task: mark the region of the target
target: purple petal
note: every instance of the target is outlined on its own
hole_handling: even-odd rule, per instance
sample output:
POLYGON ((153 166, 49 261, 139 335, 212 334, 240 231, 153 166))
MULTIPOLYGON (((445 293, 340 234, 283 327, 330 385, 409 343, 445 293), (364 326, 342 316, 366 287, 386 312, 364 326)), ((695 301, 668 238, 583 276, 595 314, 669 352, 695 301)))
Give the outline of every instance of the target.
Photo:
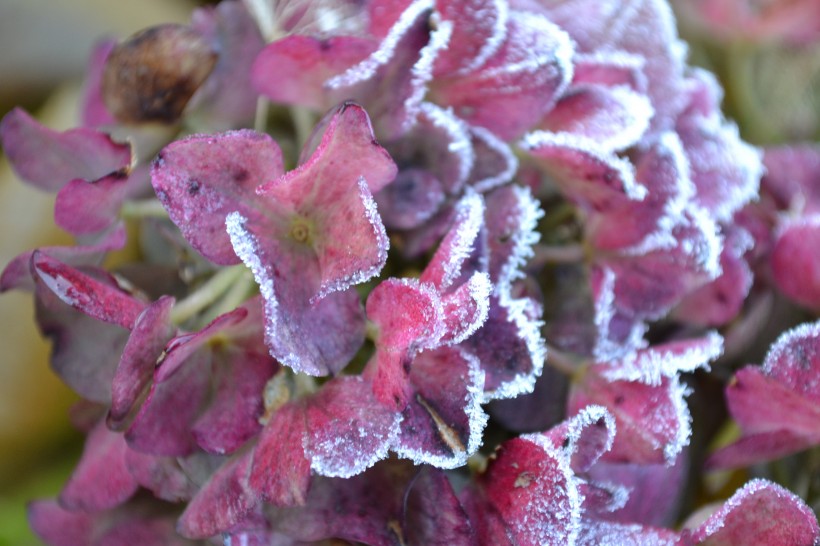
POLYGON ((188 546, 192 544, 178 535, 175 528, 175 520, 171 517, 149 517, 131 514, 124 520, 117 521, 111 528, 100 534, 95 546, 138 546, 148 544, 161 544, 165 546, 188 546))
POLYGON ((243 443, 258 433, 261 428, 259 418, 264 412, 263 396, 265 385, 277 370, 278 366, 267 354, 260 354, 240 349, 227 348, 215 353, 213 368, 216 384, 216 393, 208 408, 197 420, 192 431, 198 445, 206 452, 220 454, 231 453, 238 449, 243 443))
POLYGON ((446 197, 443 190, 441 182, 430 172, 422 169, 410 168, 399 171, 396 179, 376 196, 378 209, 385 226, 390 229, 412 229, 418 227, 431 218, 439 209, 446 197))
POLYGON ((247 130, 242 130, 213 135, 195 135, 168 145, 159 154, 152 167, 151 175, 153 187, 172 219, 192 246, 212 261, 223 266, 240 262, 232 248, 228 235, 225 231, 225 217, 231 212, 239 210, 246 215, 264 215, 254 191, 261 183, 278 178, 283 172, 283 162, 280 149, 269 136, 247 130))
POLYGON ((139 485, 151 491, 157 498, 176 503, 190 499, 195 491, 195 486, 175 458, 167 457, 159 457, 142 453, 128 449, 125 455, 126 464, 129 471, 139 485))
POLYGON ((469 546, 475 543, 473 532, 468 519, 452 488, 446 474, 428 467, 423 467, 411 483, 406 498, 403 527, 407 544, 423 544, 433 546, 469 546))
POLYGON ((78 179, 92 181, 113 173, 130 171, 132 156, 131 145, 116 143, 106 134, 87 128, 72 129, 61 133, 52 130, 40 124, 21 109, 15 108, 0 121, 0 137, 5 153, 17 175, 25 181, 44 191, 56 191, 71 180, 78 179))
POLYGON ((121 326, 127 329, 132 329, 138 317, 146 307, 144 303, 116 287, 93 278, 39 251, 35 251, 32 257, 32 267, 44 284, 67 304, 91 317, 104 322, 121 326))
POLYGON ((155 373, 154 380, 146 399, 133 421, 125 433, 125 438, 132 449, 146 453, 163 456, 186 456, 195 450, 195 442, 191 429, 209 390, 210 382, 210 364, 205 353, 198 353, 190 359, 170 378, 160 381, 155 373))
POLYGON ((409 380, 414 390, 413 397, 403 412, 402 428, 394 449, 399 456, 412 459, 416 464, 429 464, 441 468, 455 468, 466 464, 467 458, 477 450, 481 443, 482 433, 488 419, 481 407, 484 378, 476 359, 449 347, 421 353, 413 359, 409 380))
POLYGON ((184 536, 193 539, 210 537, 226 531, 247 517, 258 503, 258 496, 251 490, 248 480, 251 458, 249 453, 233 459, 222 465, 218 470, 188 504, 178 523, 179 532, 184 536))
POLYGON ((265 43, 255 20, 241 2, 226 2, 209 9, 196 9, 191 17, 191 26, 210 42, 219 55, 212 72, 192 98, 191 105, 195 117, 204 117, 212 128, 226 129, 251 123, 255 113, 257 95, 251 84, 251 67, 255 57, 262 49, 265 43))
POLYGON ((577 473, 586 472, 593 466, 602 455, 611 449, 615 436, 615 421, 611 414, 603 406, 586 406, 576 415, 544 433, 544 437, 550 441, 555 448, 563 448, 568 456, 572 470, 577 473))
POLYGON ((104 422, 100 422, 89 434, 82 456, 77 466, 60 494, 59 503, 67 509, 89 512, 97 512, 115 507, 123 503, 137 491, 138 484, 130 472, 126 463, 126 454, 128 447, 122 434, 109 431, 104 422))
POLYGON ((760 479, 751 481, 733 495, 718 511, 713 514, 691 534, 690 543, 714 546, 726 546, 738 544, 764 544, 774 546, 780 546, 815 543, 820 537, 817 519, 811 509, 797 496, 780 486, 760 479))
POLYGON ((771 266, 777 288, 789 298, 801 305, 813 310, 820 310, 820 258, 815 250, 820 244, 820 212, 786 223, 780 227, 778 237, 771 255, 771 266))
POLYGON ((300 35, 291 35, 276 41, 265 47, 255 60, 251 70, 253 84, 259 92, 275 102, 303 106, 323 111, 328 109, 349 96, 346 92, 340 92, 323 85, 325 81, 344 72, 370 55, 378 45, 371 39, 348 36, 339 36, 322 38, 300 35))
POLYGON ((470 130, 475 160, 468 179, 468 185, 472 186, 476 191, 485 192, 510 182, 518 171, 518 160, 508 145, 485 128, 472 126, 470 130))
POLYGON ((504 140, 514 139, 536 124, 553 105, 571 79, 572 69, 571 63, 572 45, 567 35, 546 18, 530 14, 525 15, 515 12, 510 14, 506 38, 498 50, 475 72, 436 81, 433 89, 436 102, 453 107, 457 115, 472 124, 486 128, 504 140))
POLYGON ((812 438, 787 430, 774 431, 748 435, 712 453, 707 460, 706 468, 710 470, 745 468, 767 462, 774 461, 807 449, 820 442, 820 436, 812 438))
POLYGON ((93 46, 86 69, 86 78, 81 98, 80 115, 83 126, 92 128, 113 125, 117 122, 105 106, 102 94, 102 78, 105 64, 109 55, 118 42, 114 39, 105 38, 99 41, 93 46))
POLYGON ((146 308, 138 317, 124 349, 112 381, 111 407, 108 414, 108 424, 113 428, 120 428, 151 380, 156 363, 166 344, 174 334, 176 329, 170 322, 170 313, 175 301, 171 296, 164 296, 146 308))

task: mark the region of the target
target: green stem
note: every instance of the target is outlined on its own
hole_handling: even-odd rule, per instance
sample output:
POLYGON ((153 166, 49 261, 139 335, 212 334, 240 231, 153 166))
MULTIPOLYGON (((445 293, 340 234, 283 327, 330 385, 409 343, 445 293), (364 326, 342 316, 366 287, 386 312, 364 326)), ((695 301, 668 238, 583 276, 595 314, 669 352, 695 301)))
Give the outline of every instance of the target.
POLYGON ((547 348, 547 353, 546 364, 570 378, 574 377, 581 367, 580 365, 573 361, 571 357, 565 353, 553 347, 549 346, 547 348))
POLYGON ((582 244, 571 244, 559 246, 536 244, 533 248, 534 254, 533 261, 540 263, 579 263, 584 261, 586 252, 582 244))
POLYGON ((219 299, 236 281, 246 270, 244 264, 221 269, 199 288, 187 297, 176 304, 171 313, 171 321, 175 324, 182 324, 219 299))
POLYGON ((206 325, 219 316, 235 309, 245 302, 255 286, 255 281, 250 271, 246 269, 238 277, 233 285, 228 290, 217 304, 212 307, 204 314, 201 322, 206 325))
POLYGON ((147 199, 143 200, 127 201, 122 205, 121 214, 122 218, 137 219, 150 217, 159 218, 168 218, 168 213, 160 201, 156 199, 147 199))
POLYGON ((269 109, 270 104, 266 97, 259 96, 257 100, 257 104, 255 113, 254 128, 257 132, 263 133, 266 132, 269 109))
POLYGON ((310 111, 303 107, 297 106, 290 107, 290 112, 294 125, 297 141, 300 146, 304 146, 313 131, 314 123, 313 117, 310 111))

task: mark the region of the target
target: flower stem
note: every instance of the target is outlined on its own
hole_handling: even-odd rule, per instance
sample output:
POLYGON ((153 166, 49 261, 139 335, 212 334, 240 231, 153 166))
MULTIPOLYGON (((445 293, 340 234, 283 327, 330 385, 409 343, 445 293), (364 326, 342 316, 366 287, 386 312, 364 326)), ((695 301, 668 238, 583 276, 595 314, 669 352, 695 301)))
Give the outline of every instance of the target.
POLYGON ((533 246, 534 255, 533 261, 539 263, 578 263, 583 262, 585 255, 585 250, 582 244, 572 244, 556 246, 539 244, 533 246))
POLYGON ((245 269, 237 278, 233 285, 227 291, 219 302, 208 310, 203 316, 202 321, 205 325, 223 314, 234 310, 247 300, 255 285, 254 279, 250 271, 245 269))
POLYGON ((246 269, 243 264, 222 269, 190 295, 176 304, 171 313, 171 321, 175 324, 180 324, 186 321, 216 301, 233 285, 246 269))
POLYGON ((269 102, 266 97, 260 96, 257 99, 257 104, 255 113, 254 128, 257 132, 264 133, 267 129, 267 123, 269 108, 269 102))
POLYGON ((547 353, 546 364, 570 378, 576 374, 580 368, 579 364, 573 361, 569 355, 551 346, 547 346, 547 353))
POLYGON ((160 201, 156 199, 145 199, 143 200, 126 201, 123 205, 121 211, 121 216, 124 218, 135 219, 151 217, 158 218, 168 218, 168 213, 160 201))
POLYGON ((291 119, 292 118, 295 130, 297 143, 301 147, 307 142, 313 130, 314 124, 311 113, 306 108, 298 106, 294 106, 290 108, 291 119))

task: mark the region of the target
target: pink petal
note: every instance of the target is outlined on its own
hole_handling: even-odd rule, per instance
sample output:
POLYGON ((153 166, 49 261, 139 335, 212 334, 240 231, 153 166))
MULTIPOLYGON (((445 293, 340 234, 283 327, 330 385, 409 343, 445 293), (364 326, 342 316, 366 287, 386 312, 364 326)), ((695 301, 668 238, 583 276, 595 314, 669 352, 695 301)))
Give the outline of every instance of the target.
POLYGON ((622 86, 611 88, 593 85, 586 86, 572 86, 564 96, 559 99, 555 106, 541 122, 540 129, 555 133, 567 133, 595 141, 602 149, 619 151, 630 147, 639 141, 648 127, 653 113, 653 108, 646 97, 622 86))
POLYGON ((409 377, 414 393, 403 413, 402 429, 394 448, 399 456, 412 459, 416 464, 429 464, 441 468, 455 468, 466 464, 467 460, 480 446, 487 417, 481 407, 484 378, 476 360, 457 350, 449 347, 421 353, 413 359, 409 377))
POLYGON ((32 267, 45 285, 67 304, 93 318, 111 324, 115 324, 130 330, 147 305, 117 287, 104 283, 41 252, 35 251, 32 257, 32 267))
POLYGON ((258 494, 268 502, 277 506, 305 505, 310 481, 310 462, 304 453, 303 442, 306 436, 307 428, 304 418, 304 408, 297 404, 286 404, 277 410, 263 429, 253 454, 253 460, 249 478, 250 489, 258 494))
POLYGON ((741 544, 764 544, 774 546, 781 546, 801 544, 812 544, 820 538, 820 531, 816 517, 809 507, 797 496, 780 486, 764 480, 752 480, 739 490, 716 512, 694 531, 686 544, 699 544, 711 546, 727 546, 741 544))
POLYGON ((434 75, 445 77, 456 72, 468 72, 481 66, 502 46, 507 30, 507 22, 509 15, 507 4, 500 0, 436 0, 436 12, 441 21, 450 22, 453 26, 452 36, 449 46, 443 50, 436 60, 434 66, 434 75))
POLYGON ((252 80, 256 90, 275 102, 292 105, 298 105, 324 111, 350 96, 345 92, 341 92, 324 86, 325 81, 344 72, 370 55, 378 46, 372 39, 349 36, 336 36, 323 38, 301 35, 291 35, 276 41, 265 47, 257 57, 251 69, 252 80))
POLYGON ((615 436, 615 421, 610 413, 603 406, 585 406, 578 414, 547 431, 542 435, 556 448, 563 448, 570 459, 570 465, 574 472, 579 473, 588 471, 602 455, 611 449, 615 436))
MULTIPOLYGON (((168 145, 159 153, 152 167, 151 176, 154 189, 173 220, 193 247, 215 263, 225 265, 239 263, 225 229, 225 218, 228 213, 239 210, 246 214, 260 215, 266 213, 264 208, 260 211, 254 190, 262 183, 279 177, 284 172, 281 152, 275 142, 268 136, 248 130, 241 130, 214 135, 195 135, 168 145)), ((270 213, 275 214, 278 209, 273 209, 270 213)))
POLYGON ((820 310, 820 258, 815 250, 820 244, 820 213, 784 223, 780 228, 778 237, 771 255, 771 266, 777 288, 789 298, 801 305, 813 310, 820 310))
POLYGON ((208 408, 197 420, 192 431, 198 445, 206 452, 219 454, 232 453, 261 429, 259 418, 264 412, 263 394, 266 383, 278 369, 278 365, 266 354, 260 354, 238 348, 229 348, 216 352, 213 368, 216 384, 215 395, 208 408))
POLYGON ((229 529, 247 517, 258 503, 258 498, 248 484, 248 478, 251 459, 250 454, 245 454, 229 461, 221 466, 188 504, 178 523, 179 533, 186 537, 194 539, 207 538, 216 535, 229 529))
POLYGON ((139 316, 125 346, 112 382, 111 407, 108 414, 108 424, 113 428, 120 427, 150 382, 158 359, 166 344, 175 333, 175 328, 170 321, 170 313, 175 301, 171 296, 164 296, 146 308, 139 316))
POLYGON ((510 182, 518 171, 518 160, 508 145, 489 131, 481 127, 472 126, 470 129, 472 145, 474 152, 474 163, 467 182, 477 191, 485 192, 510 182))
POLYGON ((617 544, 621 546, 678 546, 678 533, 664 529, 655 529, 636 524, 625 524, 588 520, 584 520, 576 544, 580 546, 596 546, 604 544, 617 544))
POLYGON ((110 528, 100 535, 95 545, 104 546, 138 546, 148 544, 161 544, 165 546, 189 546, 190 542, 184 539, 177 534, 175 527, 175 520, 171 517, 148 517, 129 514, 127 519, 118 521, 110 528))
POLYGON ((441 323, 443 319, 440 296, 427 285, 407 279, 387 279, 375 287, 368 297, 366 309, 368 318, 379 327, 379 335, 377 341, 378 346, 389 351, 401 351, 410 348, 414 349, 433 345, 441 336, 441 323))
POLYGON ((780 208, 788 210, 803 206, 805 213, 810 214, 820 212, 820 186, 817 182, 820 171, 820 146, 813 144, 803 144, 766 148, 763 160, 766 171, 761 181, 762 188, 775 197, 780 208))
POLYGON ((489 313, 490 301, 489 297, 492 290, 492 286, 486 273, 477 272, 457 288, 445 296, 442 301, 445 327, 445 333, 441 339, 444 344, 459 344, 474 334, 485 323, 489 313))
POLYGON ((820 384, 815 381, 820 367, 820 322, 803 324, 781 335, 771 347, 764 361, 763 366, 765 373, 771 377, 781 382, 788 388, 805 396, 816 403, 820 400, 820 384))
POLYGON ((29 504, 27 510, 27 519, 33 531, 45 542, 51 546, 75 546, 79 544, 90 544, 94 533, 95 521, 94 515, 83 512, 70 511, 61 507, 56 500, 37 500, 29 504))
POLYGON ((314 395, 307 400, 304 417, 307 429, 303 445, 312 470, 319 475, 346 478, 360 473, 380 460, 386 458, 388 448, 399 433, 400 415, 378 403, 372 392, 372 386, 360 377, 348 376, 334 379, 327 383, 314 395))
MULTIPOLYGON (((115 228, 101 238, 98 242, 88 245, 80 245, 61 247, 42 247, 38 250, 67 264, 73 266, 87 265, 92 266, 98 266, 107 252, 122 248, 125 244, 127 235, 123 224, 118 224, 115 228)), ((30 267, 33 251, 28 251, 16 257, 8 263, 0 276, 0 293, 12 289, 30 290, 34 288, 31 276, 33 274, 30 267)))
POLYGON ((17 175, 25 181, 44 191, 56 191, 72 179, 92 181, 117 172, 128 172, 132 161, 130 144, 117 144, 106 134, 87 128, 72 129, 61 133, 52 130, 40 124, 21 109, 15 108, 0 121, 0 137, 5 153, 17 175))
POLYGON ((83 126, 92 128, 113 125, 117 122, 105 106, 102 94, 102 77, 106 61, 109 55, 118 42, 116 39, 105 38, 100 40, 93 46, 86 69, 86 77, 81 98, 80 115, 83 126))
POLYGON ((571 78, 571 64, 572 46, 568 36, 559 28, 545 18, 530 14, 524 15, 514 12, 508 17, 506 38, 498 50, 476 71, 460 76, 436 80, 433 91, 436 102, 453 107, 457 115, 468 122, 488 129, 504 140, 514 139, 533 126, 553 105, 571 78))
POLYGON ((576 52, 574 59, 574 70, 572 83, 576 85, 589 84, 596 84, 611 87, 623 85, 641 94, 646 94, 648 86, 647 78, 643 71, 645 60, 643 56, 618 50, 608 51, 604 50, 591 53, 584 53, 576 52))
POLYGON ((717 450, 708 457, 705 467, 710 470, 745 468, 765 462, 774 461, 807 449, 820 442, 820 437, 811 438, 788 430, 779 430, 763 433, 746 435, 729 445, 717 450))
POLYGON ((89 512, 97 512, 118 506, 132 496, 138 488, 138 484, 129 471, 126 460, 127 445, 122 434, 109 431, 104 422, 100 422, 89 434, 82 456, 77 466, 60 494, 59 503, 67 509, 89 512))
POLYGON ((93 181, 75 179, 69 182, 59 190, 56 198, 54 216, 58 226, 75 235, 91 234, 104 230, 117 222, 123 202, 143 189, 143 182, 147 182, 146 172, 141 168, 129 174, 120 171, 93 181))

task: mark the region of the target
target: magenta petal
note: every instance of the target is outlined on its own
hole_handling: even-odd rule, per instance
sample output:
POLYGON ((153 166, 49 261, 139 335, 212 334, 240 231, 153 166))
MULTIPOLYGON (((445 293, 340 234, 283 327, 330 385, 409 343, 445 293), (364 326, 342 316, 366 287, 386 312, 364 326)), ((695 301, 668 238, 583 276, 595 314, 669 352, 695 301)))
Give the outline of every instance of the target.
POLYGON ((505 442, 497 452, 495 460, 491 461, 485 474, 479 477, 486 500, 506 525, 506 533, 515 544, 571 544, 578 535, 580 520, 581 500, 568 461, 557 449, 536 434, 505 442))
POLYGON ((251 489, 248 480, 251 458, 249 453, 233 459, 222 465, 189 503, 179 520, 177 529, 183 536, 194 539, 211 537, 229 529, 247 517, 259 501, 258 497, 251 489))
MULTIPOLYGON (((73 266, 87 265, 92 266, 98 266, 107 252, 122 248, 125 244, 127 235, 124 225, 120 223, 111 231, 94 244, 88 245, 57 247, 42 247, 38 250, 67 264, 73 266)), ((33 290, 31 263, 31 256, 36 251, 30 251, 17 256, 7 264, 0 277, 0 293, 12 289, 33 290)))
POLYGON ((411 483, 406 499, 404 527, 408 544, 423 544, 433 546, 469 546, 475 543, 472 529, 464 511, 455 494, 445 473, 424 466, 411 483))
POLYGON ((706 463, 706 469, 724 469, 745 468, 754 465, 780 459, 811 447, 820 442, 820 435, 812 438, 787 430, 774 431, 744 436, 735 442, 718 450, 710 455, 706 463))
POLYGON ((782 546, 802 544, 808 545, 820 540, 820 531, 816 517, 810 508, 797 496, 780 486, 764 480, 757 479, 751 481, 733 495, 725 504, 694 531, 686 544, 701 544, 705 546, 726 546, 744 544, 763 544, 771 546, 782 546))
POLYGON ((789 298, 801 305, 813 310, 820 310, 820 258, 815 250, 820 246, 820 213, 814 214, 786 223, 781 227, 771 255, 771 265, 777 288, 789 298))
POLYGON ((195 442, 191 430, 193 424, 207 395, 210 384, 210 364, 204 353, 197 353, 176 373, 164 381, 159 381, 156 376, 146 399, 129 428, 125 431, 125 437, 131 448, 144 453, 163 456, 186 456, 195 450, 195 442))
POLYGON ((820 400, 820 384, 815 380, 820 369, 820 322, 803 324, 781 335, 771 347, 764 361, 763 366, 766 374, 781 382, 787 387, 805 396, 816 403, 820 400))
POLYGON ((637 143, 647 129, 654 110, 647 98, 623 86, 611 88, 590 85, 572 87, 557 103, 541 122, 540 129, 554 133, 565 133, 589 139, 605 150, 623 150, 637 143))
POLYGON ((489 297, 492 290, 492 286, 486 273, 477 272, 459 287, 442 298, 445 327, 445 333, 441 340, 444 344, 458 344, 471 336, 485 323, 488 316, 490 303, 489 297))
POLYGON ((263 429, 253 454, 253 459, 249 481, 250 487, 267 501, 277 506, 288 506, 301 505, 305 503, 310 482, 310 462, 305 455, 303 445, 306 434, 306 423, 304 417, 304 409, 299 404, 291 403, 283 406, 277 410, 263 429))
POLYGON ((147 517, 134 514, 130 514, 123 520, 115 521, 113 525, 100 535, 94 546, 138 546, 150 544, 160 544, 164 546, 190 546, 191 543, 177 534, 173 517, 147 517))
POLYGON ((138 484, 131 474, 126 463, 126 454, 128 447, 122 434, 109 431, 104 422, 100 422, 89 434, 81 459, 61 493, 59 499, 60 504, 68 509, 95 512, 112 508, 121 504, 136 492, 138 484))
POLYGON ((60 506, 56 500, 38 500, 29 504, 27 510, 27 519, 33 531, 46 543, 51 546, 75 546, 81 544, 91 544, 95 526, 95 516, 85 512, 69 511, 60 506))
POLYGON ((175 332, 175 328, 170 321, 170 313, 175 301, 171 296, 164 296, 146 308, 137 319, 130 336, 125 346, 112 382, 111 408, 109 409, 108 422, 112 428, 119 428, 151 380, 157 360, 161 354, 165 345, 175 332))
POLYGON ((301 35, 291 35, 276 41, 265 47, 255 60, 252 69, 252 79, 256 89, 272 101, 292 105, 300 105, 324 111, 348 97, 347 93, 336 92, 324 86, 324 82, 362 61, 376 49, 377 43, 370 39, 347 36, 339 36, 323 38, 301 35))
POLYGON ((481 444, 482 434, 488 418, 481 407, 484 378, 476 359, 454 348, 442 348, 432 351, 422 352, 413 360, 409 378, 414 393, 403 413, 402 428, 394 449, 399 456, 412 459, 416 464, 429 464, 441 468, 454 468, 464 465, 481 444))
POLYGON ((378 347, 391 351, 399 351, 434 345, 441 336, 441 322, 444 318, 439 295, 427 285, 407 279, 387 279, 379 284, 369 295, 366 307, 368 318, 379 327, 378 347))
POLYGON ((512 12, 508 20, 506 38, 501 46, 479 69, 464 75, 435 81, 434 88, 435 101, 453 107, 457 115, 472 124, 485 127, 504 140, 514 139, 533 127, 552 106, 569 82, 572 73, 571 58, 573 49, 569 36, 547 19, 537 15, 512 12))
POLYGON ((75 179, 69 182, 59 190, 56 198, 54 216, 58 226, 75 235, 81 235, 99 232, 115 223, 118 219, 121 206, 125 200, 134 189, 135 184, 126 174, 116 173, 93 181, 88 181, 81 179, 75 179))
POLYGON ((239 263, 225 231, 225 218, 228 213, 239 210, 246 214, 264 214, 264 209, 253 191, 262 183, 279 177, 283 172, 283 162, 280 149, 269 136, 247 130, 242 130, 213 135, 195 135, 168 145, 159 154, 152 167, 151 175, 153 187, 172 219, 192 246, 215 263, 225 265, 239 263))
POLYGON ((121 326, 131 330, 137 319, 145 308, 145 304, 118 288, 95 279, 37 250, 32 256, 32 267, 46 286, 67 304, 91 317, 104 322, 121 326))
POLYGON ((611 449, 615 436, 615 420, 603 406, 586 406, 576 415, 544 433, 544 437, 550 441, 555 448, 563 448, 570 458, 570 466, 575 473, 587 472, 603 454, 611 449))
POLYGON ((232 453, 261 429, 259 418, 264 412, 263 394, 266 382, 277 371, 277 364, 266 354, 259 354, 248 351, 226 349, 232 353, 222 356, 220 351, 216 351, 213 369, 216 382, 216 393, 207 410, 199 417, 194 426, 193 433, 198 445, 206 452, 219 454, 232 453))
POLYGON ((116 172, 127 172, 131 165, 131 145, 116 143, 106 134, 85 128, 72 129, 62 133, 54 131, 40 124, 21 109, 15 108, 0 121, 0 137, 7 157, 18 176, 41 190, 56 191, 70 180, 81 179, 92 181, 116 172))
POLYGON ((481 66, 501 47, 506 34, 509 8, 503 0, 437 0, 436 11, 441 20, 449 22, 453 25, 452 35, 449 46, 441 51, 434 64, 434 75, 445 77, 456 72, 468 72, 481 66))
POLYGON ((378 402, 372 392, 372 386, 360 377, 349 376, 333 379, 306 401, 305 418, 307 430, 303 445, 312 470, 319 475, 347 478, 358 474, 387 456, 388 448, 400 432, 401 416, 378 402))
POLYGON ((580 546, 599 546, 605 544, 616 544, 620 546, 679 546, 679 536, 676 532, 665 529, 656 529, 636 524, 625 524, 585 519, 582 523, 576 544, 580 546))

